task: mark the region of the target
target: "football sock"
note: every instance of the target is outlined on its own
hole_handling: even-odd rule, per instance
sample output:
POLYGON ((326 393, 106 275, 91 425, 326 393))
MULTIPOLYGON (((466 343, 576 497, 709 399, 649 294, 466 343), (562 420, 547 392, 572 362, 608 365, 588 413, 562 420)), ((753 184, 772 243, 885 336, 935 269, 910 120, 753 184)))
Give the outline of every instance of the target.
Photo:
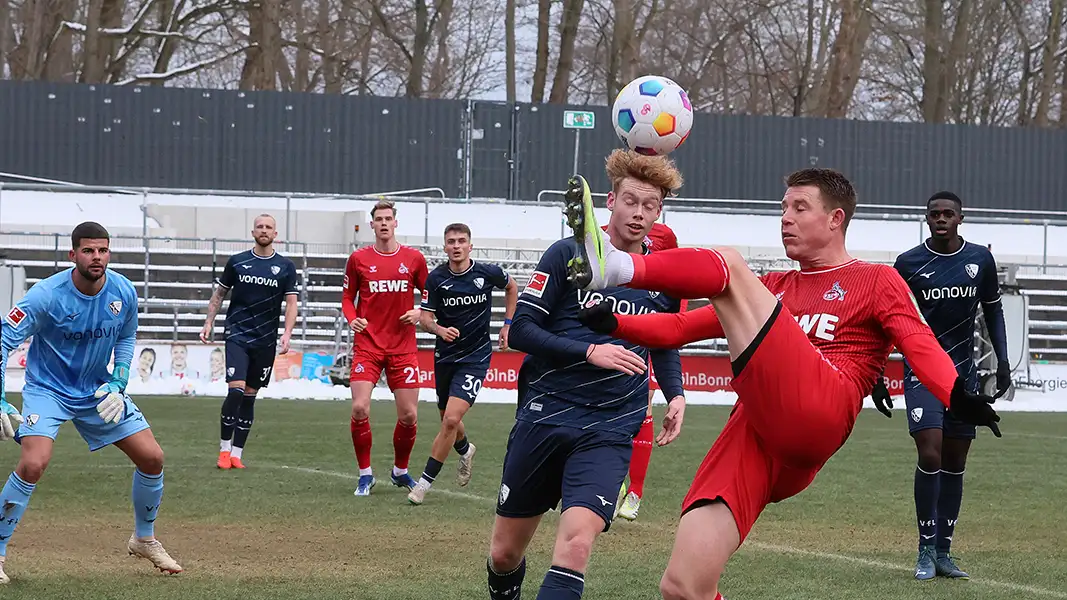
POLYGON ((411 453, 415 443, 417 431, 417 423, 407 425, 397 420, 393 436, 394 452, 395 456, 394 467, 400 470, 407 470, 411 453))
POLYGON ((579 572, 559 566, 552 565, 546 574, 536 600, 577 600, 581 598, 584 588, 584 575, 579 572))
POLYGON ((154 523, 157 518, 163 492, 163 473, 149 475, 142 473, 139 469, 135 469, 132 488, 132 501, 134 506, 135 520, 135 535, 139 538, 150 538, 154 536, 154 523))
POLYGON ((522 583, 526 572, 526 560, 524 556, 522 560, 516 568, 509 572, 503 573, 498 573, 494 570, 490 560, 487 560, 488 584, 490 600, 512 600, 519 597, 522 583))
POLYGON ((425 481, 428 485, 434 483, 436 478, 439 474, 442 467, 443 463, 431 457, 430 457, 422 474, 421 479, 425 481))
POLYGON ((712 298, 722 293, 729 284, 729 271, 723 256, 717 250, 698 248, 678 248, 645 255, 630 254, 633 260, 633 276, 629 281, 622 281, 627 287, 661 292, 680 299, 712 298))
POLYGON ((923 471, 918 465, 915 472, 914 489, 914 495, 919 534, 919 547, 936 544, 938 499, 940 485, 940 470, 930 473, 923 471))
POLYGON ((350 424, 353 445, 358 464, 362 476, 364 468, 368 470, 368 475, 371 467, 372 434, 368 418, 357 421, 354 417, 350 424))
POLYGON ((470 445, 466 436, 456 441, 453 446, 455 450, 459 455, 463 456, 468 452, 470 445))
POLYGON ((242 388, 229 388, 227 395, 223 402, 221 412, 221 429, 222 451, 228 450, 227 443, 232 440, 240 406, 244 394, 242 388))
POLYGON ((35 488, 35 484, 28 483, 12 471, 0 494, 2 501, 2 506, 0 514, 0 556, 6 556, 6 547, 26 508, 30 498, 35 488))
POLYGON ((241 401, 234 435, 233 444, 234 448, 243 448, 248 438, 254 419, 254 407, 256 395, 244 395, 241 401))
POLYGON ((630 484, 629 491, 640 497, 643 495, 643 487, 649 466, 652 450, 654 434, 653 416, 646 416, 638 433, 633 440, 633 449, 629 472, 630 484))
POLYGON ((954 473, 942 470, 940 474, 940 491, 937 508, 938 523, 937 528, 937 550, 939 554, 948 554, 950 550, 955 526, 957 522, 962 501, 964 472, 954 473))
POLYGON ((231 450, 231 458, 237 459, 241 459, 243 454, 243 447, 238 446, 234 446, 231 450))

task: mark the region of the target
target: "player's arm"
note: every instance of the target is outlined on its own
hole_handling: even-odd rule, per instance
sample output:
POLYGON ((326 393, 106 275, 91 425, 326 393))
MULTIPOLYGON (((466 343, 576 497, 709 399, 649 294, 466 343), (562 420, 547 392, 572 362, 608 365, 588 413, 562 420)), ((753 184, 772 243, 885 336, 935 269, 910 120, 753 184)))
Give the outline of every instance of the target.
POLYGON ((134 357, 138 324, 137 296, 131 285, 127 300, 129 308, 126 315, 126 320, 118 335, 114 349, 114 364, 110 380, 101 385, 93 395, 100 400, 96 408, 102 419, 109 423, 117 423, 125 416, 125 390, 128 384, 131 365, 134 357))
MULTIPOLYGON (((423 254, 416 251, 416 255, 415 266, 413 270, 413 281, 415 286, 419 291, 422 298, 426 296, 427 290, 428 268, 423 254)), ((421 302, 404 313, 400 320, 404 323, 410 325, 421 324, 421 302)))
POLYGON ((650 351, 650 357, 660 388, 668 402, 668 408, 663 420, 662 428, 656 439, 657 444, 661 446, 669 444, 677 438, 680 433, 684 416, 686 403, 682 381, 681 361, 679 351, 674 349, 670 350, 658 349, 650 351))
POLYGON ((289 351, 291 338, 295 326, 298 313, 299 290, 298 285, 298 279, 295 265, 291 261, 289 267, 290 275, 286 278, 285 285, 285 300, 286 308, 283 334, 279 342, 279 350, 283 355, 289 351))
POLYGON ((200 334, 201 343, 208 343, 212 334, 216 317, 226 296, 235 283, 237 278, 234 263, 234 259, 232 256, 225 265, 222 274, 216 280, 216 286, 209 301, 205 323, 200 334))
POLYGON ((1003 395, 1011 385, 1011 367, 1008 355, 1007 344, 1006 327, 997 272, 997 266, 994 258, 990 252, 979 288, 979 292, 983 313, 990 339, 998 362, 997 373, 997 397, 1003 395))
POLYGON ((505 292, 505 315, 504 324, 500 330, 498 336, 498 347, 503 351, 510 349, 508 340, 517 305, 519 291, 517 282, 504 271, 498 267, 496 269, 500 274, 494 276, 498 279, 495 283, 497 287, 503 288, 505 292))
POLYGON ((5 396, 7 357, 26 340, 36 334, 42 324, 47 321, 51 299, 51 290, 46 290, 42 285, 34 285, 19 302, 15 304, 0 324, 0 442, 12 439, 22 418, 18 410, 8 403, 5 396))
POLYGON ((423 330, 441 338, 447 342, 453 342, 459 335, 459 331, 454 327, 443 328, 438 325, 436 319, 436 313, 438 306, 439 295, 437 291, 441 282, 435 271, 424 281, 425 288, 422 294, 422 300, 420 306, 419 323, 423 330))
POLYGON ((922 316, 914 297, 904 281, 896 271, 887 269, 882 271, 878 284, 874 289, 872 308, 885 333, 905 357, 920 382, 959 419, 972 424, 987 426, 999 437, 998 416, 989 404, 994 400, 990 397, 973 394, 966 389, 966 382, 959 376, 951 359, 941 346, 922 316))
POLYGON ((353 252, 348 258, 342 284, 342 312, 350 328, 357 334, 367 327, 368 321, 364 318, 358 318, 356 308, 356 298, 361 286, 361 279, 358 260, 353 252))
MULTIPOLYGON (((647 348, 662 349, 675 349, 696 341, 726 337, 715 310, 710 304, 695 310, 678 313, 653 313, 642 315, 617 315, 612 312, 610 306, 603 303, 590 307, 581 309, 579 315, 581 322, 591 329, 647 348)), ((658 375, 660 368, 654 365, 658 375)))
POLYGON ((554 309, 563 302, 575 302, 573 289, 567 282, 567 261, 570 257, 564 250, 566 244, 558 242, 544 252, 530 281, 518 298, 516 311, 509 335, 509 343, 512 349, 558 362, 577 363, 585 361, 602 368, 617 370, 631 375, 646 372, 645 362, 636 354, 620 346, 612 344, 597 345, 554 334, 546 330, 546 325, 554 309))

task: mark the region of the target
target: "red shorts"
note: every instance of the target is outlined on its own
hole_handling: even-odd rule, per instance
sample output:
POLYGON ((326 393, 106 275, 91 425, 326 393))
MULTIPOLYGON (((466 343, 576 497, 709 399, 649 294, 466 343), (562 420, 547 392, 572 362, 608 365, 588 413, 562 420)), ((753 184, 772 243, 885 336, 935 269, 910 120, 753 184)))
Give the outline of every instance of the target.
POLYGON ((709 501, 722 499, 731 510, 743 542, 765 506, 800 493, 811 483, 820 469, 843 444, 850 434, 861 406, 861 398, 854 385, 824 359, 786 309, 782 307, 749 348, 751 352, 731 384, 738 396, 736 405, 723 430, 701 464, 683 504, 683 513, 709 501))
POLYGON ((350 380, 368 382, 375 384, 379 381, 382 371, 385 370, 387 383, 391 390, 404 389, 418 389, 420 385, 420 371, 417 353, 397 354, 387 355, 371 350, 357 348, 354 352, 350 374, 350 380))

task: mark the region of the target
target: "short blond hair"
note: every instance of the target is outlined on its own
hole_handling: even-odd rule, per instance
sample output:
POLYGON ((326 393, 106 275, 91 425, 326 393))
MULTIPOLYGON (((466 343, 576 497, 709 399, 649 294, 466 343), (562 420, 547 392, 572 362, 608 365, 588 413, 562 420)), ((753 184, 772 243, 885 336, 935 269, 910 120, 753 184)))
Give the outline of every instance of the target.
POLYGON ((684 182, 682 175, 675 165, 673 161, 665 156, 653 156, 643 155, 631 150, 616 149, 606 158, 606 172, 613 190, 617 189, 621 181, 628 177, 653 185, 663 190, 664 197, 675 194, 682 186, 684 182))
POLYGON ((392 210, 394 219, 397 213, 395 205, 392 201, 384 200, 384 199, 377 202, 374 206, 371 211, 371 218, 373 219, 377 211, 387 209, 392 210))

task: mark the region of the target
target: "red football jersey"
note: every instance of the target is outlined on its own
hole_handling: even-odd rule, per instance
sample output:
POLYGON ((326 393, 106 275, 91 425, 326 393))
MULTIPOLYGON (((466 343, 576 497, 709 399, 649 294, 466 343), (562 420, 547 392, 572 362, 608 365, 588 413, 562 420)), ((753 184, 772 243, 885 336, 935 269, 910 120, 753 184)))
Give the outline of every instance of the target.
MULTIPOLYGON (((940 348, 934 335, 926 323, 910 290, 896 271, 890 266, 853 260, 842 265, 818 270, 775 272, 760 276, 761 281, 786 307, 824 358, 854 384, 861 398, 869 394, 874 382, 881 374, 892 348, 898 346, 914 367, 919 378, 942 402, 947 404, 956 375, 952 362, 940 348)), ((635 316, 618 315, 617 337, 651 347, 677 347, 698 340, 726 337, 712 305, 688 312, 675 314, 667 313, 635 316)))
POLYGON ((403 354, 416 352, 415 326, 402 323, 400 319, 403 314, 415 307, 414 289, 423 291, 428 273, 426 260, 422 253, 413 248, 401 245, 392 254, 383 254, 370 245, 352 253, 347 262, 343 283, 342 309, 347 323, 358 317, 368 319, 368 327, 354 337, 355 347, 385 354, 403 354))

